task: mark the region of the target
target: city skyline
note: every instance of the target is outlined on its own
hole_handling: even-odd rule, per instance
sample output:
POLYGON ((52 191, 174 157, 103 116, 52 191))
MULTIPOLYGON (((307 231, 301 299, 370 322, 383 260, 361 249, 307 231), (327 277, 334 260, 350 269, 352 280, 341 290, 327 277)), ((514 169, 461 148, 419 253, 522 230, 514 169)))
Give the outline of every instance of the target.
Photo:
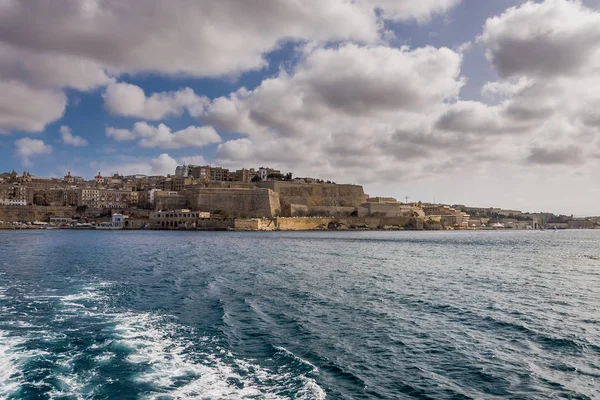
POLYGON ((362 185, 371 196, 389 196, 450 204, 463 204, 580 215, 600 215, 594 178, 600 167, 598 69, 600 62, 600 2, 561 0, 527 1, 426 0, 421 2, 372 0, 317 2, 267 1, 259 11, 235 0, 164 3, 158 0, 123 6, 117 11, 111 1, 66 1, 51 6, 34 2, 3 2, 0 10, 0 171, 25 170, 39 176, 63 176, 66 172, 87 177, 111 173, 159 175, 173 174, 182 163, 230 168, 268 166, 303 176, 362 185), (205 27, 208 13, 213 31, 205 27), (153 19, 160 30, 146 23, 153 19))
MULTIPOLYGON (((179 183, 170 184, 173 190, 178 186, 190 188, 202 183, 223 181, 236 182, 255 182, 252 178, 256 176, 261 178, 259 182, 278 180, 306 183, 317 183, 338 184, 333 181, 317 177, 295 177, 292 172, 283 173, 279 170, 270 167, 248 168, 244 166, 238 169, 231 170, 219 166, 209 165, 188 165, 184 164, 175 168, 175 173, 164 175, 132 174, 128 175, 117 172, 103 175, 101 171, 91 177, 84 177, 73 175, 69 170, 63 177, 57 176, 40 177, 33 175, 28 171, 19 173, 14 169, 10 172, 0 172, 0 184, 14 184, 18 186, 25 185, 24 190, 32 178, 36 182, 50 180, 56 189, 63 183, 71 184, 74 188, 83 185, 88 188, 90 183, 95 185, 96 189, 110 187, 115 191, 115 183, 118 187, 131 180, 135 181, 139 179, 156 178, 165 183, 171 180, 183 180, 179 183), (193 178, 193 180, 187 183, 182 179, 193 178)), ((498 211, 511 213, 516 212, 520 214, 552 214, 558 216, 570 216, 574 218, 583 218, 598 217, 595 215, 578 215, 571 213, 559 213, 548 210, 516 210, 510 207, 504 207, 500 204, 484 205, 465 202, 451 203, 437 202, 434 196, 433 201, 407 196, 399 197, 365 194, 370 200, 390 200, 401 204, 403 199, 405 204, 425 204, 457 207, 467 209, 485 210, 487 212, 498 211)), ((341 182, 340 185, 356 185, 353 183, 349 184, 341 182)))

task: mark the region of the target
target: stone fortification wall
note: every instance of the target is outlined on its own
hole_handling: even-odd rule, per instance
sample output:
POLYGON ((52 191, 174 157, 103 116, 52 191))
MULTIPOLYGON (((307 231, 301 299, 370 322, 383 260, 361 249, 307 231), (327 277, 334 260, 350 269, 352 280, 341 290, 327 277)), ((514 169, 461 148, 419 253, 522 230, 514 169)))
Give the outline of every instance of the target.
POLYGON ((339 221, 339 219, 327 218, 277 218, 277 229, 285 231, 302 231, 307 230, 326 229, 331 221, 339 221))
POLYGON ((212 188, 223 188, 244 189, 251 189, 256 187, 256 183, 236 182, 227 182, 213 181, 208 183, 209 184, 205 187, 212 188))
POLYGON ((272 219, 235 219, 235 230, 242 231, 271 231, 276 229, 276 220, 272 219))
POLYGON ((197 230, 226 230, 233 229, 235 221, 232 219, 201 219, 197 221, 197 230))
POLYGON ((259 187, 269 188, 278 194, 282 204, 282 208, 289 209, 290 205, 304 205, 308 207, 310 213, 313 209, 326 207, 345 208, 356 208, 366 201, 366 197, 362 186, 342 184, 329 184, 323 183, 313 184, 275 181, 260 183, 259 187))
POLYGON ((349 217, 357 209, 354 207, 343 207, 335 206, 337 207, 329 206, 321 206, 317 207, 310 207, 309 212, 313 213, 313 216, 340 217, 349 217))
POLYGON ((325 229, 329 228, 331 224, 336 225, 343 226, 349 229, 373 229, 392 228, 397 227, 401 228, 423 230, 423 223, 422 219, 405 217, 367 217, 363 218, 357 217, 349 218, 277 218, 277 226, 279 230, 308 230, 325 229))
MULTIPOLYGON (((34 206, 0 206, 0 221, 13 222, 32 222, 37 221, 48 222, 51 217, 79 218, 86 219, 96 219, 105 216, 104 220, 109 220, 111 210, 104 208, 88 208, 84 213, 78 213, 75 207, 34 206)), ((133 209, 113 209, 112 213, 121 213, 132 216, 144 218, 148 218, 151 211, 147 210, 133 209)))
POLYGON ((188 201, 188 206, 195 211, 207 211, 214 213, 220 211, 228 214, 233 217, 272 217, 280 213, 280 204, 278 195, 274 192, 265 188, 244 189, 222 188, 195 188, 184 191, 188 201))
POLYGON ((166 196, 157 196, 156 199, 155 210, 170 210, 183 209, 189 207, 187 196, 177 195, 170 195, 166 196))

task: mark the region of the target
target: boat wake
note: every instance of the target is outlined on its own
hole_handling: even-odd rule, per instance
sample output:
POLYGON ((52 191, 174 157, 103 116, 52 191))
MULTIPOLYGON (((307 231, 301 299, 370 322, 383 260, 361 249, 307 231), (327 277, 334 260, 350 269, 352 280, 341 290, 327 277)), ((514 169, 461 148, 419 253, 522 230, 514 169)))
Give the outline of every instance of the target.
POLYGON ((184 399, 191 398, 214 399, 325 399, 325 393, 314 380, 301 371, 294 377, 291 368, 284 370, 268 365, 262 367, 258 361, 239 358, 227 350, 217 339, 206 336, 170 317, 148 313, 116 312, 107 307, 108 299, 103 293, 106 284, 85 286, 79 292, 63 295, 24 296, 12 300, 5 317, 0 326, 0 399, 18 399, 28 397, 61 398, 117 397, 126 393, 129 397, 152 399, 184 399), (24 313, 23 310, 44 308, 46 313, 24 313))

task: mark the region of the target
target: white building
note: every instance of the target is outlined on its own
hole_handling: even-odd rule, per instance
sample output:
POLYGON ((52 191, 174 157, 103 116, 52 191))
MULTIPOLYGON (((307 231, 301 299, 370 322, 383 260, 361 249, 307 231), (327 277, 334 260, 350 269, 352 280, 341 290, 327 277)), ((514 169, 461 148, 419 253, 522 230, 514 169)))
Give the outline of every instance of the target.
POLYGON ((189 171, 187 166, 185 164, 182 166, 178 166, 176 167, 175 176, 178 177, 186 177, 189 175, 189 171))
POLYGON ((121 214, 113 214, 112 217, 112 221, 110 222, 104 222, 97 226, 96 229, 107 230, 118 230, 123 229, 124 221, 124 216, 121 214))
POLYGON ((27 201, 22 199, 0 199, 0 205, 19 206, 25 206, 27 205, 27 201))
POLYGON ((181 166, 177 166, 175 172, 175 176, 178 177, 185 177, 192 176, 192 170, 198 166, 194 165, 188 165, 184 164, 181 166))

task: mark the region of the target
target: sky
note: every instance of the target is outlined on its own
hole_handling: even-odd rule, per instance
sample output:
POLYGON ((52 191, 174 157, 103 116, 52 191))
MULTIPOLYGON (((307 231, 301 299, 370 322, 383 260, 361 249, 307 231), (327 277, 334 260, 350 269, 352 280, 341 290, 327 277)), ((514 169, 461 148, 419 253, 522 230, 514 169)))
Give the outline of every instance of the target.
POLYGON ((600 188, 595 179, 600 173, 600 0, 577 1, 571 0, 327 0, 84 0, 36 1, 0 0, 0 171, 26 170, 37 176, 64 176, 67 172, 90 179, 96 174, 173 174, 179 164, 215 165, 234 169, 264 166, 336 182, 362 184, 369 195, 454 204, 583 215, 600 215, 600 188))

